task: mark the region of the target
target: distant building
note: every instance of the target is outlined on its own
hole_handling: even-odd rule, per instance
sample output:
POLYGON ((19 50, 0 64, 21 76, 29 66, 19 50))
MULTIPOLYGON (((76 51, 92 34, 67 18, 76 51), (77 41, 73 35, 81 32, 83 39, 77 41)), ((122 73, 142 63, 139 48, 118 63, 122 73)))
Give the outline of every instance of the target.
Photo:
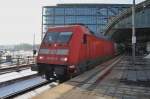
POLYGON ((44 35, 47 30, 47 28, 53 26, 64 25, 78 23, 84 24, 89 27, 90 30, 94 32, 96 36, 101 36, 104 30, 105 32, 105 27, 109 20, 117 15, 123 10, 128 8, 132 5, 126 4, 59 4, 55 6, 44 6, 42 12, 42 36, 44 35))

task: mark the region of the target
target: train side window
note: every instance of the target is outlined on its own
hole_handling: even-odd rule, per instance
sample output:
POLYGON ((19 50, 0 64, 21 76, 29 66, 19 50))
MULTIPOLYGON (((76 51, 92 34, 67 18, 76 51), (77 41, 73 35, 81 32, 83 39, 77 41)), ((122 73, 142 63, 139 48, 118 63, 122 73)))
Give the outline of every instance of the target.
POLYGON ((84 34, 83 37, 83 44, 87 44, 87 35, 84 34))

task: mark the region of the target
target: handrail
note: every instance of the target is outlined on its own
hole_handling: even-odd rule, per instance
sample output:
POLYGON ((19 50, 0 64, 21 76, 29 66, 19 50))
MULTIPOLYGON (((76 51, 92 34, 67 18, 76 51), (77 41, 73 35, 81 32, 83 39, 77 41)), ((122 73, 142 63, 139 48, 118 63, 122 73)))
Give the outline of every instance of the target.
POLYGON ((11 63, 7 65, 9 66, 10 64, 10 66, 15 65, 19 66, 20 65, 26 65, 24 64, 28 65, 31 64, 35 64, 35 62, 36 56, 28 56, 24 57, 18 56, 14 57, 8 56, 4 56, 0 57, 0 68, 4 66, 2 65, 7 66, 3 64, 5 63, 9 63, 7 62, 11 63))

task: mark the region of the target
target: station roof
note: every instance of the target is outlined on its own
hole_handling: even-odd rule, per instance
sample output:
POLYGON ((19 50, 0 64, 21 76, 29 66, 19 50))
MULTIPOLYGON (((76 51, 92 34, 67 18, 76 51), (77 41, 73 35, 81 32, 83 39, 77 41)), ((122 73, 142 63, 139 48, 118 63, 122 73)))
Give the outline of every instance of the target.
MULTIPOLYGON (((122 42, 126 40, 124 39, 128 39, 128 41, 131 41, 132 27, 132 16, 131 18, 132 12, 132 8, 128 8, 128 9, 124 11, 119 15, 110 20, 111 21, 107 24, 105 33, 104 34, 104 35, 108 35, 111 36, 112 39, 118 41, 118 42, 122 41, 122 42), (117 24, 117 28, 116 26, 117 24)), ((148 17, 149 10, 146 9, 150 9, 150 0, 147 0, 143 2, 136 5, 136 10, 135 8, 136 14, 139 13, 136 17, 137 18, 136 21, 140 21, 139 20, 141 21, 139 22, 137 27, 136 28, 136 35, 137 35, 139 40, 145 41, 146 40, 150 40, 150 33, 149 35, 150 29, 150 24, 148 20, 147 22, 149 15, 148 17), (146 17, 143 17, 144 16, 146 17)))

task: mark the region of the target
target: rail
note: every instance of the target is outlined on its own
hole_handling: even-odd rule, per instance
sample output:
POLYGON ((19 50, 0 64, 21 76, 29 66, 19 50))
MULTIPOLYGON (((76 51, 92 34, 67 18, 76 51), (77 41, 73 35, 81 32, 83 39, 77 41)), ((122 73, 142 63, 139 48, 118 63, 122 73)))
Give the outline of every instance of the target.
POLYGON ((0 99, 13 99, 11 98, 24 93, 35 89, 40 87, 49 83, 50 82, 48 82, 44 79, 40 78, 42 77, 35 76, 31 76, 33 77, 28 77, 27 79, 27 76, 24 80, 23 78, 20 80, 15 80, 17 81, 11 84, 8 84, 5 86, 0 87, 0 99), (11 90, 10 88, 11 86, 11 90), (24 86, 25 85, 27 86, 24 86))

